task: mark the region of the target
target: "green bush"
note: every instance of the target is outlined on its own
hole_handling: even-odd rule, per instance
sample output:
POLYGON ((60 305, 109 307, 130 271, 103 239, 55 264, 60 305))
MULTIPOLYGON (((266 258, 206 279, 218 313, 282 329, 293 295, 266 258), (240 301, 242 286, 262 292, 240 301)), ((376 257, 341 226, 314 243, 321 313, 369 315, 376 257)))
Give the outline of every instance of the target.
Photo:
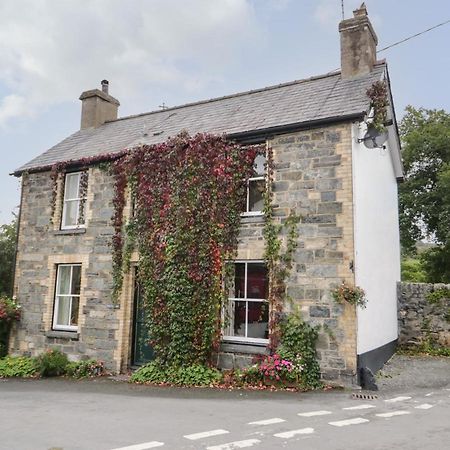
POLYGON ((296 312, 289 315, 286 320, 282 323, 281 330, 281 342, 277 352, 284 358, 294 363, 301 362, 302 369, 300 375, 300 381, 304 388, 318 388, 322 386, 320 379, 320 367, 317 359, 316 350, 316 344, 318 337, 318 330, 303 320, 299 312, 296 312))
POLYGON ((50 349, 39 355, 36 359, 37 363, 39 372, 42 377, 60 376, 66 374, 66 368, 69 363, 68 358, 66 354, 58 350, 54 349, 50 349))
POLYGON ((35 358, 25 357, 15 357, 7 356, 4 358, 0 359, 0 378, 13 377, 22 377, 26 378, 35 376, 37 373, 37 366, 35 358))
POLYGON ((153 361, 143 366, 134 373, 130 380, 131 382, 146 383, 153 383, 158 384, 165 383, 182 386, 206 386, 219 383, 223 377, 219 370, 201 365, 194 365, 183 367, 170 366, 164 367, 158 361, 153 361))
POLYGON ((102 376, 105 372, 103 362, 91 359, 90 360, 86 360, 71 362, 68 363, 65 369, 66 374, 71 377, 78 378, 91 377, 102 376))

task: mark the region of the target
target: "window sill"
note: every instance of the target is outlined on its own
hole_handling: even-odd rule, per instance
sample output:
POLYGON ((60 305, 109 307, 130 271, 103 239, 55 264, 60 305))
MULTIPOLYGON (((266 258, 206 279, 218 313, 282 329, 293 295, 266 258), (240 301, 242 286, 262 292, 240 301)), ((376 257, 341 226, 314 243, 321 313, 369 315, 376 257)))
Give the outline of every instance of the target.
POLYGON ((239 353, 250 354, 265 355, 269 354, 268 343, 248 343, 227 341, 223 340, 221 343, 220 348, 221 351, 227 353, 239 353))
POLYGON ((241 221, 240 219, 241 224, 256 223, 260 223, 264 222, 264 213, 260 212, 262 213, 257 213, 251 214, 245 213, 241 214, 241 221))
POLYGON ((50 330, 52 331, 50 331, 46 332, 45 336, 48 338, 64 339, 73 340, 79 340, 79 333, 74 331, 50 330))
POLYGON ((86 228, 82 227, 84 228, 77 228, 69 229, 57 230, 52 233, 55 235, 71 235, 82 234, 86 233, 86 228))

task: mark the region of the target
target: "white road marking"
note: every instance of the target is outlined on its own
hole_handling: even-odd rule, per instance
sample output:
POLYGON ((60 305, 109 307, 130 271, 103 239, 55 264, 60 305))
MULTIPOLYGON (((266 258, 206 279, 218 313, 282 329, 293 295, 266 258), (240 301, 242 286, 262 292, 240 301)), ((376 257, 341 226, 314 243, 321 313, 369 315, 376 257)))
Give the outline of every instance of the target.
POLYGON ((215 429, 217 430, 213 430, 204 432, 196 433, 188 435, 184 435, 184 438, 191 440, 196 440, 205 438, 220 435, 227 434, 230 432, 229 431, 221 429, 215 429))
POLYGON ((261 441, 257 439, 247 439, 249 440, 238 441, 232 442, 225 444, 214 446, 207 447, 207 450, 230 450, 242 448, 247 448, 260 443, 261 441))
POLYGON ((429 397, 433 395, 435 393, 433 392, 426 394, 425 397, 429 397))
POLYGON ((151 441, 153 442, 150 442, 139 444, 113 449, 114 450, 147 450, 153 448, 160 447, 164 445, 164 443, 156 441, 151 441))
POLYGON ((314 411, 302 413, 298 413, 299 416, 306 417, 320 416, 325 415, 332 414, 332 412, 330 411, 320 410, 318 411, 314 411))
POLYGON ((425 403, 417 406, 415 406, 415 409, 422 409, 426 410, 431 408, 435 405, 427 404, 429 403, 425 403))
POLYGON ((313 428, 304 428, 302 429, 293 430, 289 431, 275 434, 272 436, 284 439, 288 439, 293 437, 297 435, 307 434, 311 434, 315 432, 313 428))
POLYGON ((393 403, 402 401, 409 400, 412 398, 408 396, 399 396, 394 398, 385 400, 385 402, 389 403, 393 403))
POLYGON ((332 422, 329 422, 329 425, 340 427, 352 425, 355 425, 365 423, 370 421, 367 419, 361 418, 357 417, 359 418, 356 418, 344 420, 332 422))
POLYGON ((344 410, 360 410, 373 408, 377 407, 375 405, 365 404, 361 404, 363 405, 352 406, 354 407, 349 407, 341 408, 344 410))
POLYGON ((395 416, 407 415, 410 414, 410 411, 393 411, 391 412, 376 414, 377 417, 388 418, 395 416))
POLYGON ((249 422, 248 425, 267 425, 280 423, 285 422, 285 420, 280 418, 270 418, 272 419, 261 420, 259 421, 249 422))

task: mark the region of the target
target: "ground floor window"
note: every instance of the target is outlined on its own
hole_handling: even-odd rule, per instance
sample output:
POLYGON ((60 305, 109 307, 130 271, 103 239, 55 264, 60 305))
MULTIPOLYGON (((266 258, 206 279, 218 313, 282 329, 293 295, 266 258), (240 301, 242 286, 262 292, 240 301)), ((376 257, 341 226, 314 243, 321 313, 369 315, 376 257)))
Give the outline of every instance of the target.
POLYGON ((267 300, 268 296, 268 278, 267 269, 265 263, 261 261, 237 261, 233 263, 233 272, 232 280, 228 283, 229 287, 228 303, 225 308, 225 319, 224 340, 252 342, 259 343, 268 343, 269 304, 267 300))
POLYGON ((53 328, 58 330, 77 331, 78 327, 79 306, 80 296, 81 274, 81 264, 62 264, 57 266, 57 271, 55 297, 53 324, 53 328))

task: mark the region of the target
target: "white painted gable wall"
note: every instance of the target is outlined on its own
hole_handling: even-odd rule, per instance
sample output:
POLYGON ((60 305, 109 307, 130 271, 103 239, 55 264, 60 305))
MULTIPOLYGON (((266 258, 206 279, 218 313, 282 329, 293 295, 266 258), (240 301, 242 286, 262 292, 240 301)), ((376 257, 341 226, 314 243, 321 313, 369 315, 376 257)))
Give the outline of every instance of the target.
POLYGON ((357 143, 357 138, 363 136, 366 129, 364 123, 353 125, 353 191, 354 199, 355 283, 366 291, 368 302, 367 309, 358 308, 357 317, 357 353, 362 354, 397 339, 397 305, 396 282, 400 280, 400 252, 398 214, 397 182, 393 166, 395 158, 391 158, 390 149, 397 152, 395 141, 389 139, 386 150, 366 148, 362 143, 357 143))

